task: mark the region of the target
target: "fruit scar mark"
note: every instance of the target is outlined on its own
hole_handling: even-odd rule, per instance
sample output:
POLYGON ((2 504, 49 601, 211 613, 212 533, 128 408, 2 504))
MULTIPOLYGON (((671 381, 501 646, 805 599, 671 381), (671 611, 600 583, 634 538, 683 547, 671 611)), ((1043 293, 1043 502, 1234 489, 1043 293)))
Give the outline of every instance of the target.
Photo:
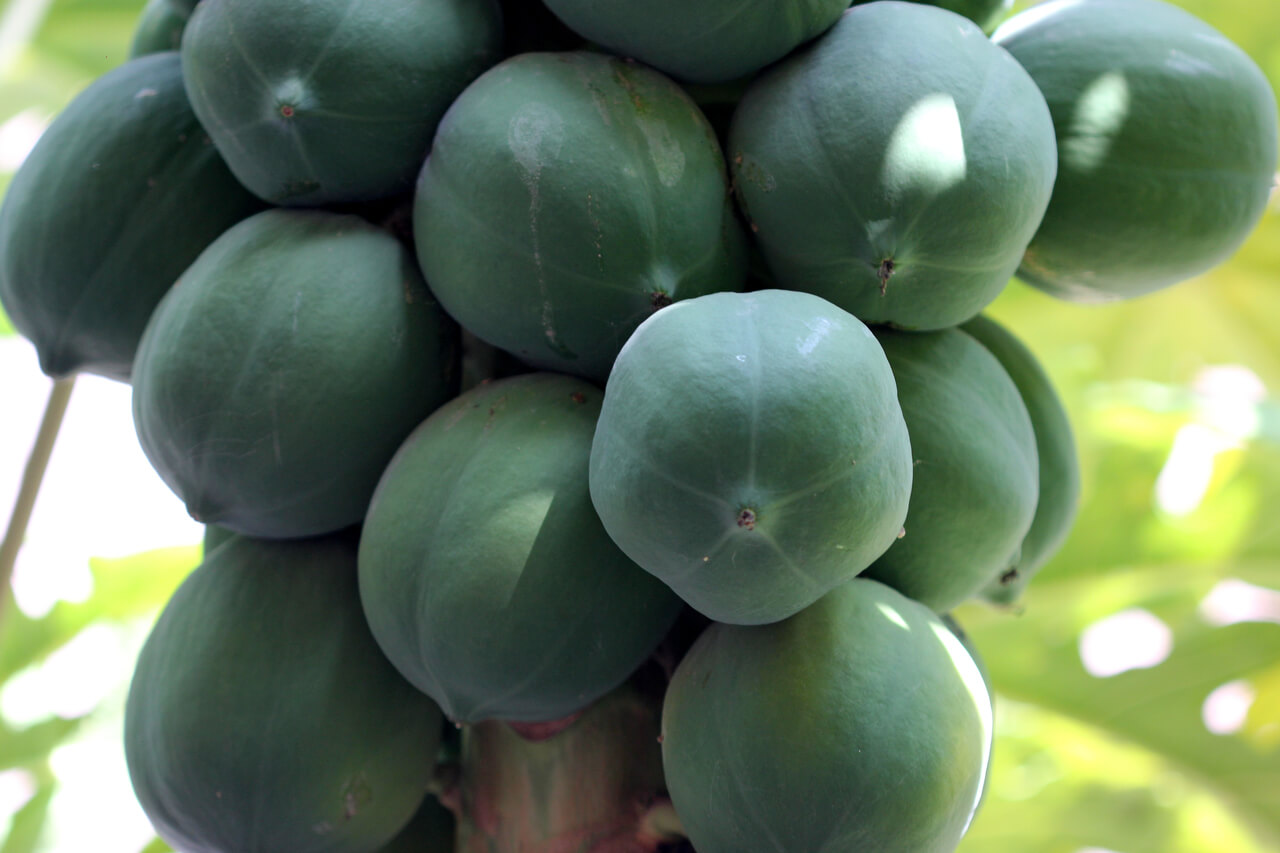
POLYGON ((1020 576, 1018 569, 1015 567, 1011 567, 1000 575, 999 582, 1002 585, 1009 585, 1015 582, 1020 576))
POLYGON ((603 236, 601 223, 593 210, 593 196, 589 192, 586 197, 586 210, 588 218, 594 229, 594 234, 593 245, 596 250, 597 266, 602 275, 605 271, 603 261, 602 244, 603 236))
POLYGON ((877 271, 877 275, 880 282, 880 295, 885 296, 887 289, 887 285, 895 270, 895 261, 891 258, 886 258, 881 261, 877 271))
POLYGON ((737 525, 748 530, 754 530, 756 524, 757 518, 756 514, 752 508, 743 508, 737 516, 737 525))

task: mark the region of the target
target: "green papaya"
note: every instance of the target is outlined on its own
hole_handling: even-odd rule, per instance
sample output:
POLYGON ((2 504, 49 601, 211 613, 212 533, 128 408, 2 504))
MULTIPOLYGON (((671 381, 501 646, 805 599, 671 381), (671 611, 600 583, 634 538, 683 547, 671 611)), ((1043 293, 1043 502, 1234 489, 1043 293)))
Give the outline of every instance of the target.
POLYGON ((1014 382, 996 358, 971 336, 955 329, 931 333, 906 333, 880 330, 876 333, 892 368, 914 458, 914 480, 902 536, 864 573, 939 611, 947 610, 979 592, 992 580, 1018 563, 1019 549, 1033 521, 1039 488, 1036 440, 1031 419, 1014 382))
POLYGON ((892 544, 903 523, 912 486, 911 449, 889 366, 877 341, 859 320, 816 296, 789 291, 767 290, 749 294, 712 294, 664 308, 639 327, 620 354, 609 381, 591 452, 590 486, 593 503, 610 537, 637 563, 672 587, 688 604, 714 620, 745 625, 783 620, 863 570, 892 544))
POLYGON ((166 51, 175 51, 179 49, 183 32, 192 10, 179 0, 148 0, 142 11, 130 45, 129 54, 130 58, 166 51))
POLYGON ((427 795, 412 819, 387 845, 378 849, 376 853, 455 853, 455 817, 435 796, 427 795))
POLYGON ((205 525, 202 540, 202 553, 207 556, 216 548, 236 535, 235 533, 225 528, 214 525, 205 525))
POLYGON ((994 603, 1009 604, 1018 598, 1032 576, 1055 554, 1066 538, 1077 515, 1081 484, 1079 465, 1072 428, 1067 414, 1049 378, 1033 354, 1011 333, 992 319, 982 315, 961 326, 962 330, 976 339, 999 361, 1015 384, 1026 407, 1034 430, 1038 462, 1039 494, 1032 523, 1022 542, 1018 562, 992 580, 983 591, 983 597, 994 603))
POLYGON ((700 83, 723 82, 748 75, 779 59, 832 26, 848 6, 848 0, 805 0, 783 3, 744 3, 739 0, 701 0, 695 4, 676 0, 545 0, 547 6, 574 31, 622 56, 636 59, 683 80, 700 83))
POLYGON ((1058 140, 1061 167, 1048 210, 1021 263, 1018 278, 1056 297, 1078 302, 1100 302, 1139 296, 1203 273, 1234 253, 1263 215, 1273 185, 1277 159, 1276 99, 1264 74, 1248 55, 1203 21, 1161 0, 1051 0, 1010 18, 992 37, 1026 68, 1049 103, 1058 140))
POLYGON ((569 716, 621 683, 653 651, 679 613, 680 599, 632 562, 612 543, 592 509, 587 482, 590 447, 602 396, 597 388, 573 377, 538 373, 485 383, 445 405, 415 430, 395 456, 379 484, 364 527, 360 553, 360 591, 367 619, 385 654, 408 680, 435 699, 453 721, 547 721, 569 716))
POLYGON ((372 199, 409 190, 426 154, 437 125, 450 103, 474 77, 501 57, 501 13, 496 0, 388 0, 358 5, 343 0, 222 0, 197 5, 181 44, 185 81, 195 112, 238 179, 251 191, 273 204, 304 206, 372 199))
POLYGON ((125 707, 124 746, 134 793, 159 834, 178 850, 201 853, 374 853, 408 822, 427 791, 442 718, 432 702, 405 682, 382 656, 366 625, 357 599, 355 538, 341 536, 291 542, 276 542, 237 537, 215 550, 183 583, 162 612, 139 656, 125 707))
POLYGON ((742 98, 729 134, 736 194, 780 286, 822 296, 866 322, 922 330, 948 328, 972 317, 998 295, 1012 275, 1048 204, 1057 166, 1053 127, 1044 99, 1027 73, 970 21, 954 13, 927 5, 888 0, 853 7, 821 39, 760 75, 742 98))
POLYGON ((409 253, 394 237, 356 217, 323 212, 274 209, 261 213, 228 230, 201 255, 157 308, 140 344, 134 378, 133 411, 139 442, 154 467, 197 520, 253 536, 287 538, 323 534, 361 521, 380 475, 401 442, 424 417, 456 393, 458 330, 429 295, 409 253))
POLYGON ((432 290, 452 316, 480 338, 539 368, 572 374, 603 383, 621 345, 645 317, 674 300, 741 287, 745 276, 744 240, 729 199, 722 153, 709 125, 688 96, 671 81, 653 70, 596 53, 523 54, 492 68, 464 92, 445 115, 419 180, 414 225, 418 255, 432 290))
MULTIPOLYGON (((986 665, 972 638, 964 629, 951 613, 940 614, 940 619, 961 643, 972 659, 981 677, 984 686, 990 699, 993 718, 995 713, 995 691, 986 665)), ((980 810, 989 790, 990 770, 994 756, 995 740, 993 735, 988 750, 988 772, 984 777, 975 811, 980 810)))
POLYGON ((770 853, 774 851, 824 851, 828 853, 943 853, 955 849, 975 811, 986 774, 992 734, 991 701, 975 663, 956 636, 925 607, 872 580, 855 577, 787 620, 764 626, 712 625, 678 666, 664 701, 662 720, 663 765, 671 799, 693 846, 701 853, 770 853))
POLYGON ((210 143, 184 95, 179 54, 171 52, 137 58, 102 75, 75 98, 51 124, 12 179, 0 208, 0 300, 14 327, 34 343, 44 373, 62 378, 83 371, 127 382, 141 333, 160 299, 189 264, 223 231, 262 207, 260 202, 240 187, 210 143))
MULTIPOLYGON (((960 14, 974 22, 985 32, 991 32, 1013 4, 1013 0, 915 0, 960 14)), ((873 0, 855 0, 854 5, 860 5, 873 0)))

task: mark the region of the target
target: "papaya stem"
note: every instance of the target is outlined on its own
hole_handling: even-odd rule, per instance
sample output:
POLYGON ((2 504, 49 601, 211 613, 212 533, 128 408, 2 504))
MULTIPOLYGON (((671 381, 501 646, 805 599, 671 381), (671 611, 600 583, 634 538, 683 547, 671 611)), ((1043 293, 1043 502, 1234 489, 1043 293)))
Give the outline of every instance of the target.
MULTIPOLYGON (((0 589, 8 589, 18 554, 21 547, 58 433, 63 421, 75 380, 71 377, 55 381, 52 386, 36 438, 27 460, 18 494, 3 539, 0 543, 0 589)), ((3 617, 8 595, 0 595, 0 621, 3 617)))
POLYGON ((683 840, 686 836, 683 825, 670 799, 664 797, 654 803, 642 817, 640 823, 640 838, 645 841, 650 841, 655 844, 668 843, 683 840))

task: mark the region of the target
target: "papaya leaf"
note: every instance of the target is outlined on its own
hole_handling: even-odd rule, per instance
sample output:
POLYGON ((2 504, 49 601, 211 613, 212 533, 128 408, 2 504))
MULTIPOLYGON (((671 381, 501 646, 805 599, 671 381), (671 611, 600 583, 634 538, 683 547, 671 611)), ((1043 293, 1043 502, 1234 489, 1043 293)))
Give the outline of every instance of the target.
POLYGON ((0 853, 34 853, 38 850, 48 814, 50 805, 57 788, 57 781, 50 779, 41 784, 34 796, 20 809, 13 816, 9 832, 0 848, 0 853))
POLYGON ((44 761, 54 749, 74 734, 80 727, 81 719, 52 718, 18 730, 13 730, 7 725, 0 723, 0 770, 31 765, 44 761))
POLYGON ((42 659, 94 622, 100 620, 122 622, 159 610, 182 580, 200 562, 200 549, 197 545, 161 549, 119 559, 93 559, 90 564, 94 587, 92 595, 82 603, 59 602, 48 614, 38 619, 31 619, 15 607, 10 607, 0 628, 0 681, 5 680, 17 671, 42 659))

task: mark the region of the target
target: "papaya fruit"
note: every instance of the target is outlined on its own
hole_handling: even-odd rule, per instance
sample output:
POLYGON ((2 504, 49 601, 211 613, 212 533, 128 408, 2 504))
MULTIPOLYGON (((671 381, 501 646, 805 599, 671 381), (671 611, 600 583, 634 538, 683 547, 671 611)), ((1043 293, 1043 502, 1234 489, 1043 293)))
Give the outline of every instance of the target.
POLYGON ((1069 533, 1077 513, 1081 486, 1079 464, 1071 425, 1064 407, 1043 367, 1021 341, 991 318, 981 314, 960 328, 975 338, 999 361, 1015 384, 1030 416, 1036 442, 1039 490, 1035 513, 1030 527, 1022 542, 1017 562, 991 581, 983 591, 983 598, 998 604, 1009 604, 1017 599, 1033 575, 1056 553, 1069 533))
POLYGON ((769 851, 828 851, 832 853, 944 853, 955 848, 975 811, 986 774, 992 734, 991 701, 975 663, 955 635, 929 609, 872 580, 855 577, 785 621, 763 626, 711 625, 677 668, 664 701, 662 717, 663 765, 671 799, 694 848, 701 853, 765 853, 769 851))
POLYGON ((712 294, 664 308, 640 326, 624 348, 610 376, 591 452, 590 485, 593 504, 611 538, 636 562, 671 586, 689 605, 716 621, 753 625, 786 618, 865 569, 893 543, 906 516, 912 485, 911 448, 889 365, 877 341, 859 320, 816 296, 791 291, 767 290, 749 294, 712 294))
MULTIPOLYGON (((914 0, 960 14, 974 22, 985 32, 991 33, 1007 11, 1012 6, 1013 0, 914 0)), ((860 5, 873 0, 856 0, 852 5, 860 5)))
POLYGON ((603 382, 621 345, 645 317, 674 300, 741 287, 745 275, 744 238, 733 214, 721 150, 706 119, 676 84, 653 70, 595 53, 523 53, 486 72, 457 99, 442 121, 418 183, 414 225, 418 255, 429 284, 448 312, 475 335, 535 366, 603 382))
POLYGON ((0 207, 0 300, 14 327, 35 345, 43 371, 57 379, 84 371, 127 382, 141 333, 162 296, 208 244, 233 224, 259 210, 263 205, 238 184, 198 123, 184 92, 179 55, 172 52, 136 58, 96 79, 56 117, 12 179, 0 207))
POLYGON ((133 58, 147 54, 179 50, 181 43, 181 38, 191 14, 192 9, 179 0, 148 0, 142 11, 132 39, 128 57, 133 58))
POLYGON ((185 79, 194 110, 236 176, 250 190, 273 205, 306 206, 372 199, 410 190, 439 121, 452 100, 476 76, 499 59, 502 45, 501 13, 496 0, 384 0, 371 4, 352 4, 343 0, 221 0, 197 5, 181 44, 185 79))
POLYGON ((217 547, 237 535, 231 531, 216 525, 205 525, 202 540, 202 553, 207 556, 217 547))
POLYGON ((386 845, 378 849, 377 853, 455 853, 455 817, 436 797, 429 794, 424 798, 423 802, 409 823, 386 845))
POLYGON ((680 600, 666 587, 631 562, 610 540, 591 507, 587 478, 591 443, 602 396, 600 389, 572 377, 539 372, 483 384, 443 406, 412 433, 387 468, 368 511, 360 547, 360 592, 366 616, 383 651, 409 681, 434 698, 450 719, 463 723, 492 719, 522 722, 554 721, 576 712, 621 683, 655 649, 679 613, 680 600))
POLYGON ((1000 574, 1017 565, 1020 548, 1033 521, 1039 491, 1036 440, 1031 419, 1014 382, 997 359, 972 337, 956 329, 930 333, 905 333, 879 329, 876 334, 892 368, 914 459, 914 480, 902 535, 865 573, 941 613, 976 594, 1000 574))
MULTIPOLYGON (((986 665, 976 645, 970 636, 951 613, 940 614, 941 621, 956 637, 971 657, 979 673, 990 700, 993 718, 995 713, 995 691, 986 665)), ((984 776, 975 812, 980 810, 988 794, 992 762, 994 758, 995 738, 990 741, 988 752, 988 772, 984 776)))
POLYGON ((125 707, 124 747, 134 793, 161 837, 179 850, 204 853, 374 853, 409 821, 425 795, 440 734, 441 714, 431 701, 403 680, 381 654, 363 618, 357 595, 356 542, 345 535, 280 543, 237 536, 216 549, 180 586, 158 619, 139 656, 125 707))
POLYGON ((819 294, 867 323, 921 330, 948 328, 974 316, 1001 291, 1014 272, 1051 196, 1057 157, 1050 112, 1030 76, 972 22, 952 12, 923 4, 887 0, 853 7, 821 38, 759 76, 743 97, 730 129, 730 156, 737 196, 780 287, 819 294))
POLYGON ((1052 0, 1010 18, 992 37, 1024 66, 1043 92, 1053 117, 1060 155, 1059 175, 1044 219, 1029 245, 1018 272, 1018 278, 1056 297, 1079 302, 1101 302, 1140 296, 1203 273, 1233 254, 1261 218, 1274 182, 1277 159, 1276 99, 1264 74, 1245 53, 1210 26, 1184 10, 1158 0, 1052 0))
POLYGON ((361 522, 381 473, 402 441, 430 412, 457 393, 458 330, 431 297, 408 251, 392 236, 354 216, 276 208, 256 215, 225 232, 196 260, 157 308, 140 344, 134 380, 133 413, 140 445, 163 480, 180 496, 195 519, 253 536, 284 538, 318 535, 361 522))
POLYGON ((741 3, 734 0, 702 0, 693 4, 676 0, 545 0, 547 6, 568 26, 586 38, 622 56, 637 59, 682 80, 699 83, 723 82, 752 74, 830 28, 848 6, 848 0, 806 0, 788 3, 741 3))

